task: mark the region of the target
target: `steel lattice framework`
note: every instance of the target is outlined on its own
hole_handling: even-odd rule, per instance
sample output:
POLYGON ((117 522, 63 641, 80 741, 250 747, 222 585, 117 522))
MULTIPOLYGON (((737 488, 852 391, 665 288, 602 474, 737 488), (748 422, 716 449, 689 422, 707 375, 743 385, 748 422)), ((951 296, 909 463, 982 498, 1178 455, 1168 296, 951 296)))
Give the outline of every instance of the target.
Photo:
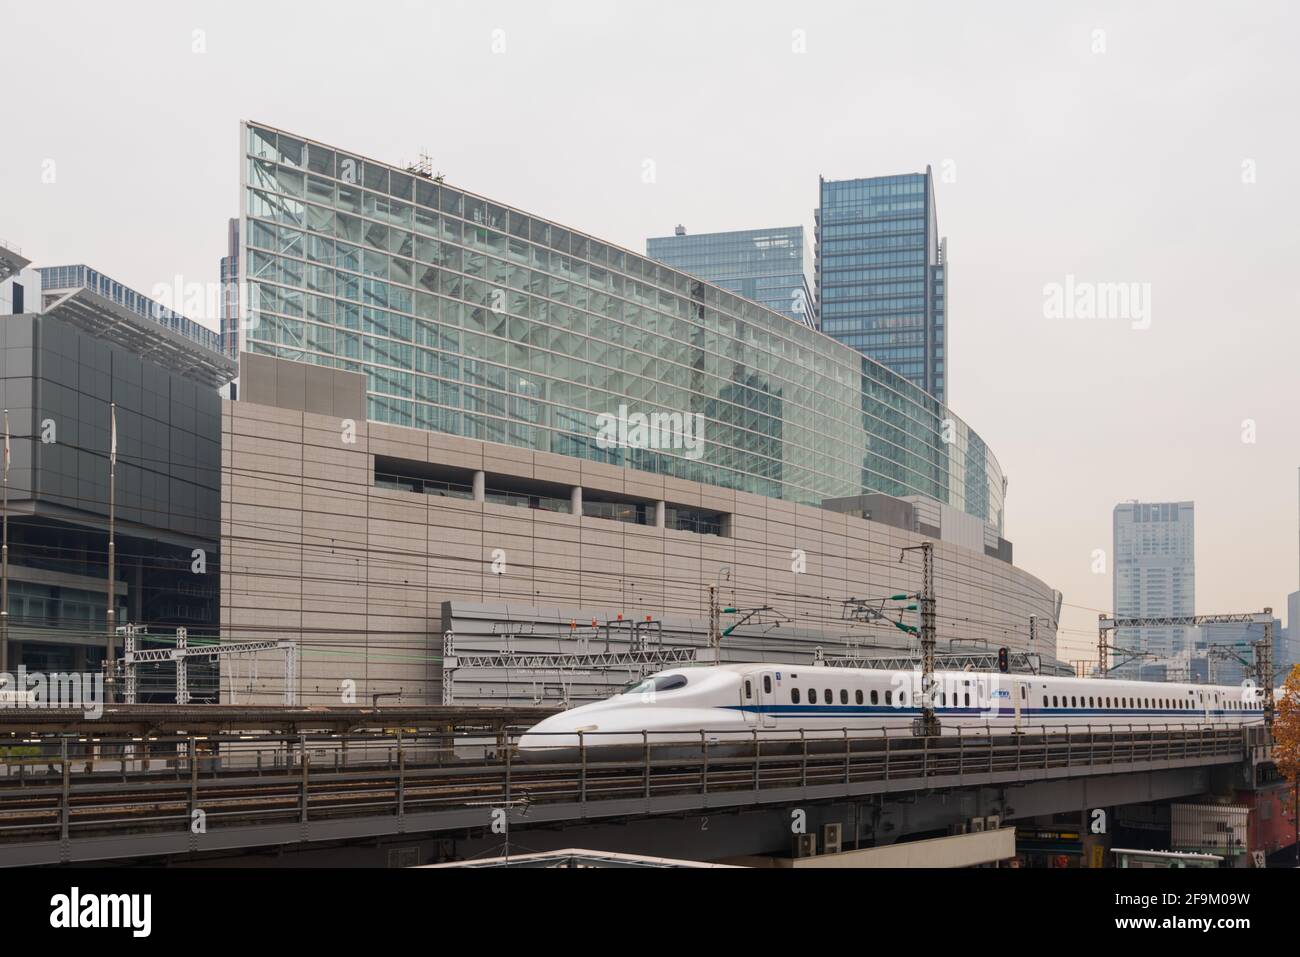
POLYGON ((118 629, 124 640, 124 699, 126 704, 136 704, 138 691, 138 665, 171 661, 176 662, 176 703, 181 706, 190 704, 187 663, 190 658, 205 658, 210 660, 241 655, 252 655, 267 651, 281 652, 285 657, 285 677, 284 704, 291 707, 298 703, 299 664, 298 647, 294 642, 280 639, 209 645, 188 646, 187 628, 177 628, 175 637, 176 645, 172 648, 136 650, 136 638, 148 635, 144 628, 128 624, 118 629))

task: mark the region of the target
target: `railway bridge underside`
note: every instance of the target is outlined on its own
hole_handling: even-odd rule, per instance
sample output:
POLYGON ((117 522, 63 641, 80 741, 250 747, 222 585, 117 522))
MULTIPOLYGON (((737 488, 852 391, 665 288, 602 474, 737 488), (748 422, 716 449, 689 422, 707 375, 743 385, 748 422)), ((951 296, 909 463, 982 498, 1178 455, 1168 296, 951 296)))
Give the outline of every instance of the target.
POLYGON ((1271 760, 1265 728, 1170 726, 1118 730, 1081 728, 1068 734, 970 735, 935 738, 887 737, 774 745, 757 741, 720 749, 703 740, 697 751, 647 740, 637 753, 608 760, 599 747, 585 747, 548 762, 526 761, 488 739, 454 740, 437 731, 305 735, 256 734, 107 739, 96 741, 93 761, 76 739, 8 747, 0 757, 0 866, 153 859, 206 861, 259 849, 277 851, 288 864, 345 847, 355 862, 357 847, 376 849, 375 864, 395 848, 417 848, 411 863, 456 856, 577 846, 701 859, 789 852, 796 820, 812 834, 824 823, 841 823, 845 842, 868 847, 990 816, 1005 824, 1045 815, 1166 800, 1252 786, 1271 760))

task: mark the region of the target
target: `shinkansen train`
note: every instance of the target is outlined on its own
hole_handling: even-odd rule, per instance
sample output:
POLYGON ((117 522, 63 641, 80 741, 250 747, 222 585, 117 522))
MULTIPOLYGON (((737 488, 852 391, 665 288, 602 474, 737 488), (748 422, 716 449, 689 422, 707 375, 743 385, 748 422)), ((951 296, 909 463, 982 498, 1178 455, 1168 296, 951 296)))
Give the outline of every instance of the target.
MULTIPOLYGON (((730 741, 743 748, 755 739, 779 741, 912 734, 914 720, 921 715, 920 673, 764 663, 677 668, 651 675, 604 701, 583 705, 544 720, 520 736, 519 753, 526 757, 543 757, 579 747, 630 747, 645 743, 724 746, 730 741)), ((978 730, 996 734, 1084 731, 1085 727, 1250 724, 1264 721, 1263 698, 1252 686, 1226 686, 1069 678, 962 671, 935 673, 935 706, 944 734, 978 730)))

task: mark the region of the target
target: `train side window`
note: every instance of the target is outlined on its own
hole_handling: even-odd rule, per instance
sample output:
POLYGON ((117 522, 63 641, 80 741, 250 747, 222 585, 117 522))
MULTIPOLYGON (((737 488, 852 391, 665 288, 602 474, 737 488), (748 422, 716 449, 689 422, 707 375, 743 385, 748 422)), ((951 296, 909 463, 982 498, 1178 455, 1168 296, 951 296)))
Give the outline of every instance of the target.
POLYGON ((907 702, 907 697, 906 692, 900 692, 899 697, 899 702, 900 706, 906 706, 907 702))
POLYGON ((794 704, 799 704, 801 695, 800 694, 800 690, 796 687, 791 689, 791 702, 794 704))
POLYGON ((825 697, 824 699, 826 704, 832 704, 834 700, 833 694, 831 689, 825 689, 825 697))
POLYGON ((1043 698, 1043 705, 1045 708, 1048 707, 1048 696, 1044 695, 1043 698))
POLYGON ((809 690, 809 704, 817 704, 817 690, 813 688, 809 690))
POLYGON ((1088 699, 1088 707, 1090 708, 1094 707, 1094 699, 1090 696, 1088 699))
POLYGON ((947 707, 946 696, 946 692, 940 692, 940 707, 947 707))
POLYGON ((886 690, 884 698, 886 705, 892 705, 892 691, 886 690))
POLYGON ((1075 708, 1077 705, 1077 700, 1075 696, 1071 696, 1070 701, 1070 707, 1075 708))
POLYGON ((878 691, 873 689, 870 694, 870 700, 872 705, 878 704, 878 691))
POLYGON ((845 689, 841 689, 840 694, 840 704, 848 704, 848 691, 845 689))
POLYGON ((763 678, 764 692, 768 694, 772 693, 772 681, 770 676, 764 674, 763 678))
POLYGON ((753 695, 752 690, 752 682, 747 678, 744 683, 744 695, 747 700, 752 699, 753 695))
POLYGON ((861 706, 864 702, 864 697, 862 689, 858 689, 855 693, 856 704, 861 706))
POLYGON ((970 707, 970 693, 966 692, 964 695, 964 699, 965 707, 970 707))
POLYGON ((1052 696, 1052 708, 1058 707, 1058 700, 1057 696, 1052 696))

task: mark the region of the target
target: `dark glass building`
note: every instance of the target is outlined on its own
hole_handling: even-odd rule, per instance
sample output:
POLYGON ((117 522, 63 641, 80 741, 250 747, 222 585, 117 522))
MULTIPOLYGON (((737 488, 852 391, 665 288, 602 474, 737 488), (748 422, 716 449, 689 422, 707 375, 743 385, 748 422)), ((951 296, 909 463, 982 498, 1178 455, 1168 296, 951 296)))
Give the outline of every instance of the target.
POLYGON ((220 402, 217 389, 232 378, 236 367, 220 353, 217 334, 83 265, 28 270, 26 310, 18 315, 12 298, 0 318, 0 399, 8 412, 12 456, 8 480, 9 532, 9 666, 49 672, 97 670, 107 648, 107 555, 112 404, 116 404, 117 437, 113 595, 117 624, 144 624, 157 636, 185 626, 197 637, 215 634, 219 622, 220 402))
POLYGON ((946 402, 946 241, 938 236, 932 172, 929 167, 922 173, 847 180, 820 180, 815 278, 817 305, 822 331, 884 365, 940 400, 946 402))

